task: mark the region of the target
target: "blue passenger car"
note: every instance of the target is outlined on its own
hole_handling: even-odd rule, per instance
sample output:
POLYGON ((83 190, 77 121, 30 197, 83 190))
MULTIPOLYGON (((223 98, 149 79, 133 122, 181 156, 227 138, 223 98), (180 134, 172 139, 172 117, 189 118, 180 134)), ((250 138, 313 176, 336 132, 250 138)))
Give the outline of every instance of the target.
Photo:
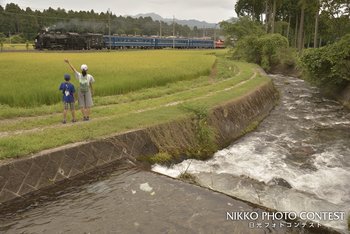
POLYGON ((214 41, 212 40, 197 39, 181 38, 162 38, 140 37, 116 36, 103 35, 103 37, 106 48, 118 49, 127 48, 141 48, 139 49, 153 48, 157 49, 164 48, 181 48, 185 49, 192 48, 214 48, 214 41))
POLYGON ((191 43, 190 47, 193 48, 214 48, 214 41, 212 40, 195 39, 191 39, 191 43))
POLYGON ((105 35, 104 37, 104 41, 107 48, 111 47, 112 49, 129 48, 154 48, 155 46, 155 38, 145 37, 135 37, 115 36, 111 36, 105 35))

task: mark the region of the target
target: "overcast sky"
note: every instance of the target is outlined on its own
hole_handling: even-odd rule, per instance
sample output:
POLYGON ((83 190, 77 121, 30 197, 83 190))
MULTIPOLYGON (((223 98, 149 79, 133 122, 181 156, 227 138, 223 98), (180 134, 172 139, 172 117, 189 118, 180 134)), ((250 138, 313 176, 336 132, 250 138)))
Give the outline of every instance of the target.
POLYGON ((22 8, 29 7, 35 10, 42 10, 51 7, 55 9, 59 7, 68 10, 70 9, 75 10, 89 10, 93 9, 96 12, 106 12, 109 8, 115 15, 136 15, 140 13, 148 13, 153 12, 158 14, 165 18, 171 18, 174 16, 178 19, 192 19, 203 20, 212 23, 217 23, 223 20, 226 20, 236 15, 234 11, 234 7, 236 0, 57 0, 53 1, 45 0, 0 0, 0 4, 4 6, 8 3, 12 2, 17 4, 22 8))

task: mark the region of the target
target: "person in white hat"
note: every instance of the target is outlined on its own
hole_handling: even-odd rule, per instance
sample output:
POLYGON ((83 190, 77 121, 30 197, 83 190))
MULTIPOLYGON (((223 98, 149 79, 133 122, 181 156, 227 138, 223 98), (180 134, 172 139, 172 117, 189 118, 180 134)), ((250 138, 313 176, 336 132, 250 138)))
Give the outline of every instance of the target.
POLYGON ((93 89, 92 85, 95 81, 92 75, 88 74, 87 75, 88 67, 86 64, 82 64, 81 67, 81 73, 78 72, 71 64, 68 59, 63 60, 68 64, 75 74, 76 79, 79 81, 80 86, 78 92, 78 103, 84 117, 83 120, 86 121, 90 120, 90 109, 93 105, 92 97, 93 93, 93 89))

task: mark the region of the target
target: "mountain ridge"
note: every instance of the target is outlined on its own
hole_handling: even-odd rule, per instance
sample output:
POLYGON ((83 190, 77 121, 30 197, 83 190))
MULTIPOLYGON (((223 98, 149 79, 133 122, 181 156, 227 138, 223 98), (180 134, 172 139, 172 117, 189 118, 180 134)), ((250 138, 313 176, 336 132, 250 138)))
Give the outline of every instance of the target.
MULTIPOLYGON (((175 22, 178 24, 182 25, 186 25, 190 27, 190 28, 194 28, 195 26, 198 28, 214 28, 218 25, 215 23, 209 23, 205 21, 196 20, 196 19, 185 20, 177 19, 175 17, 175 22)), ((157 21, 162 21, 168 23, 172 23, 174 19, 170 18, 164 18, 161 16, 155 13, 141 13, 143 14, 138 14, 134 16, 130 16, 135 18, 146 17, 151 17, 154 21, 159 20, 157 21)))

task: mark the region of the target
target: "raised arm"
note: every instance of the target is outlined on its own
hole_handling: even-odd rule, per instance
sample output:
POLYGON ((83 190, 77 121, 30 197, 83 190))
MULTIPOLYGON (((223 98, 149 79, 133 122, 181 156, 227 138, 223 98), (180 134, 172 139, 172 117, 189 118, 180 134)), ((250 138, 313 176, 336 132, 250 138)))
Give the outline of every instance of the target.
POLYGON ((78 72, 69 61, 68 59, 64 59, 64 63, 65 61, 70 67, 73 71, 75 73, 77 73, 78 72))
POLYGON ((92 85, 92 83, 90 83, 90 87, 91 95, 93 96, 94 95, 94 91, 92 85))

